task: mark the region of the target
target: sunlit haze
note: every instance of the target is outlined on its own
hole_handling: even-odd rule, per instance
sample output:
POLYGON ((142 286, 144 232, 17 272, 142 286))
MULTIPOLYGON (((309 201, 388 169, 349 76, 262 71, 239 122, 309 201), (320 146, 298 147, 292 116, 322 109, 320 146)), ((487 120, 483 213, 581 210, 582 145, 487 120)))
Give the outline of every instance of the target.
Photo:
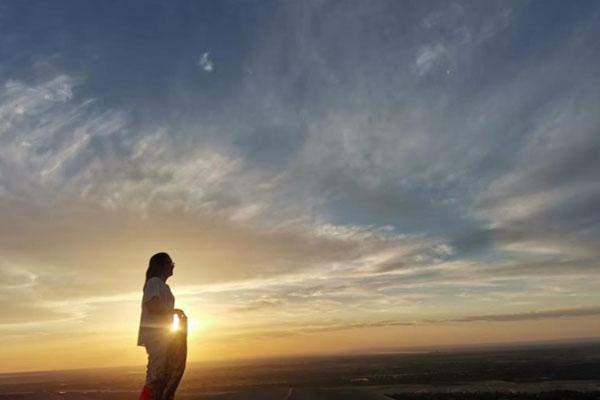
POLYGON ((0 1, 0 333, 2 340, 1 372, 146 364, 146 351, 136 345, 145 272, 152 253, 167 251, 177 265, 167 283, 189 319, 188 361, 205 361, 388 351, 401 348, 572 339, 598 336, 600 329, 600 45, 600 2, 596 1, 258 1, 0 1))

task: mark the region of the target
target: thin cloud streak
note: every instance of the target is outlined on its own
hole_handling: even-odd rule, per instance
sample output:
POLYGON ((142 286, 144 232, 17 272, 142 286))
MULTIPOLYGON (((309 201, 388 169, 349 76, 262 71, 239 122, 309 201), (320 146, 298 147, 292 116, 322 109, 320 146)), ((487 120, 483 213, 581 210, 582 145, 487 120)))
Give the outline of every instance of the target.
MULTIPOLYGON (((351 323, 339 323, 323 325, 316 325, 305 327, 298 326, 296 327, 277 330, 249 330, 242 333, 226 334, 227 339, 236 340, 251 338, 256 338, 263 339, 315 334, 319 333, 371 328, 404 327, 453 323, 502 322, 532 321, 545 319, 562 318, 595 317, 600 315, 600 307, 589 307, 585 308, 562 309, 523 313, 490 315, 465 316, 460 318, 431 320, 425 319, 418 321, 402 321, 386 320, 369 322, 351 323)), ((211 338, 210 334, 207 338, 211 338)))
POLYGON ((469 322, 492 321, 517 321, 532 320, 554 318, 566 318, 579 317, 596 316, 600 315, 600 307, 590 307, 586 308, 568 309, 551 310, 534 312, 511 314, 490 315, 468 316, 455 319, 446 320, 443 322, 469 322))

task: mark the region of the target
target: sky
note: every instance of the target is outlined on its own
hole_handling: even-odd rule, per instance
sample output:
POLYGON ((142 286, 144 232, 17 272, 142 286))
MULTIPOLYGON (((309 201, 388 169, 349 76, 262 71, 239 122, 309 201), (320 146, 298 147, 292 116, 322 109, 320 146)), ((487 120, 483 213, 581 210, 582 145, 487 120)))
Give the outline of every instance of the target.
POLYGON ((600 46, 600 3, 596 1, 267 1, 0 1, 0 334, 3 343, 0 372, 146 364, 146 352, 136 345, 144 274, 151 254, 166 250, 177 264, 168 284, 190 319, 189 360, 209 362, 228 359, 387 351, 400 348, 585 338, 600 333, 600 46))

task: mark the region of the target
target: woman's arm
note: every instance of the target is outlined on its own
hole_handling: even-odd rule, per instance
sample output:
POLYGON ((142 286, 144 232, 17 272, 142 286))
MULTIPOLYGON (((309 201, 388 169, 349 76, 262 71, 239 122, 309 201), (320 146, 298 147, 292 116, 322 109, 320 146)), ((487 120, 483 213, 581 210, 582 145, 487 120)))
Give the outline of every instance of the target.
POLYGON ((146 302, 147 307, 151 315, 152 314, 157 315, 170 316, 174 313, 173 309, 168 308, 170 307, 166 307, 159 301, 161 300, 157 297, 153 297, 152 299, 146 302))
POLYGON ((172 309, 163 305, 158 297, 154 297, 146 303, 150 313, 156 315, 171 316, 176 313, 179 317, 184 318, 186 317, 184 312, 180 309, 172 309))

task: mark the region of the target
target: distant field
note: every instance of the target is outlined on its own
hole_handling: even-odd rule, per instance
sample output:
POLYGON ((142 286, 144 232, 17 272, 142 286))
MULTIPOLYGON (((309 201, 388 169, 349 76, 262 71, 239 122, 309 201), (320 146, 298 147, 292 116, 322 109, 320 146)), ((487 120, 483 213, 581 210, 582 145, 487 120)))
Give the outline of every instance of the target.
POLYGON ((589 392, 571 391, 559 390, 561 391, 550 391, 534 393, 512 393, 500 392, 456 393, 398 394, 387 395, 392 399, 399 400, 491 400, 580 400, 591 400, 600 399, 600 391, 589 392))
MULTIPOLYGON (((302 358, 239 363, 203 364, 191 364, 185 374, 179 393, 179 398, 232 400, 253 399, 280 399, 284 400, 315 399, 446 399, 450 400, 459 399, 600 399, 600 344, 570 344, 527 348, 374 355, 319 358, 302 358)), ((138 367, 9 374, 0 374, 0 400, 52 400, 99 399, 114 400, 135 398, 143 383, 144 367, 138 367)))

